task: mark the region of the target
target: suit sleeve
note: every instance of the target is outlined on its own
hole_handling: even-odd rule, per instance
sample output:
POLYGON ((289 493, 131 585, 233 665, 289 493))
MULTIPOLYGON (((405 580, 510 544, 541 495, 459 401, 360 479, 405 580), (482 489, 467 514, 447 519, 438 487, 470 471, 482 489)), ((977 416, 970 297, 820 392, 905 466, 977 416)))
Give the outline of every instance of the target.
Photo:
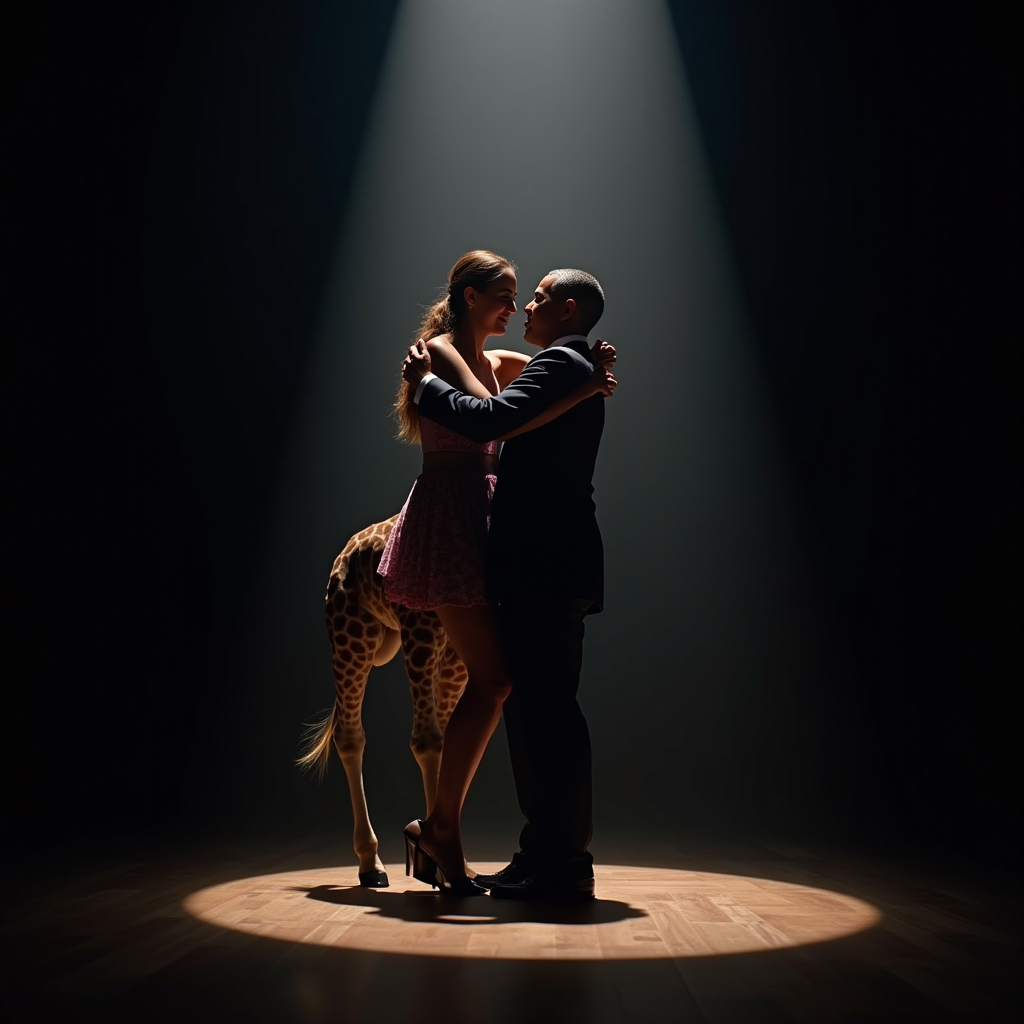
POLYGON ((428 381, 420 398, 418 409, 421 415, 478 443, 491 441, 525 424, 585 381, 594 369, 585 358, 569 349, 560 348, 538 354, 508 387, 497 395, 486 399, 475 398, 460 391, 436 377, 428 381))

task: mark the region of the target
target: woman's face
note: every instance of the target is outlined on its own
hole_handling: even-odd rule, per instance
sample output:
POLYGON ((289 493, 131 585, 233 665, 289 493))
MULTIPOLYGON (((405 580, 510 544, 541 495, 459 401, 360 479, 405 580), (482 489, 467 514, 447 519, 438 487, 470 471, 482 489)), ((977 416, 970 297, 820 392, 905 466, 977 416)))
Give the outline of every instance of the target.
POLYGON ((503 335, 507 328, 509 319, 517 310, 515 299, 517 292, 517 281, 515 273, 510 269, 506 269, 501 276, 481 291, 474 289, 466 289, 466 296, 470 314, 477 325, 487 331, 488 335, 503 335))

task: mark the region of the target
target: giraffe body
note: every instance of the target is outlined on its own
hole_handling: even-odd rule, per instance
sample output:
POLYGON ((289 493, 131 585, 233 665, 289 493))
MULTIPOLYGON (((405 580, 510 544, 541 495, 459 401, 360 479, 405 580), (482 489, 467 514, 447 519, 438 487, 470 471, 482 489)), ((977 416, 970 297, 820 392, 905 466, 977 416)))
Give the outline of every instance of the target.
POLYGON ((346 773, 354 820, 354 848, 359 861, 360 883, 374 888, 389 884, 369 816, 363 784, 362 766, 365 738, 361 714, 370 669, 387 663, 402 649, 413 702, 413 723, 410 745, 422 774, 427 815, 433 809, 445 726, 467 683, 467 673, 433 611, 410 609, 387 600, 377 568, 397 516, 353 534, 332 567, 325 599, 325 616, 331 649, 336 701, 327 717, 318 724, 299 765, 324 771, 329 760, 331 745, 338 751, 346 773))

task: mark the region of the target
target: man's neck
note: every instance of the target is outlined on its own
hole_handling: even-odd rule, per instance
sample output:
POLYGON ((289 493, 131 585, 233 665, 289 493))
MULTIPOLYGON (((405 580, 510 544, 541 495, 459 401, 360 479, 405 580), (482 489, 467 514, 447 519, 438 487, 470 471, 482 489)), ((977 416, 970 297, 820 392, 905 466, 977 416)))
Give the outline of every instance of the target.
POLYGON ((588 335, 576 332, 570 332, 555 339, 543 343, 538 346, 542 349, 547 349, 551 347, 562 346, 568 341, 577 340, 588 342, 588 335))

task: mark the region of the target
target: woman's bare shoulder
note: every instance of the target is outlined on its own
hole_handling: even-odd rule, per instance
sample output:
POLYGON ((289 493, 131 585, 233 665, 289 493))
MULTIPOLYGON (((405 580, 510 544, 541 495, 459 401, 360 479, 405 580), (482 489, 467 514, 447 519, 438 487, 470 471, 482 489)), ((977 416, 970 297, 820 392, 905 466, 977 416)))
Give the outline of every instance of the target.
POLYGON ((484 353, 487 357, 491 365, 501 389, 505 388, 520 374, 529 361, 529 357, 523 353, 502 349, 491 349, 484 353))
POLYGON ((468 368, 464 358, 451 340, 451 335, 440 335, 430 339, 426 343, 427 350, 437 366, 449 366, 457 369, 461 372, 465 368, 468 373, 468 368))
POLYGON ((426 344, 428 353, 436 360, 443 360, 450 364, 460 367, 467 365, 465 359, 453 342, 450 333, 429 339, 426 344))

